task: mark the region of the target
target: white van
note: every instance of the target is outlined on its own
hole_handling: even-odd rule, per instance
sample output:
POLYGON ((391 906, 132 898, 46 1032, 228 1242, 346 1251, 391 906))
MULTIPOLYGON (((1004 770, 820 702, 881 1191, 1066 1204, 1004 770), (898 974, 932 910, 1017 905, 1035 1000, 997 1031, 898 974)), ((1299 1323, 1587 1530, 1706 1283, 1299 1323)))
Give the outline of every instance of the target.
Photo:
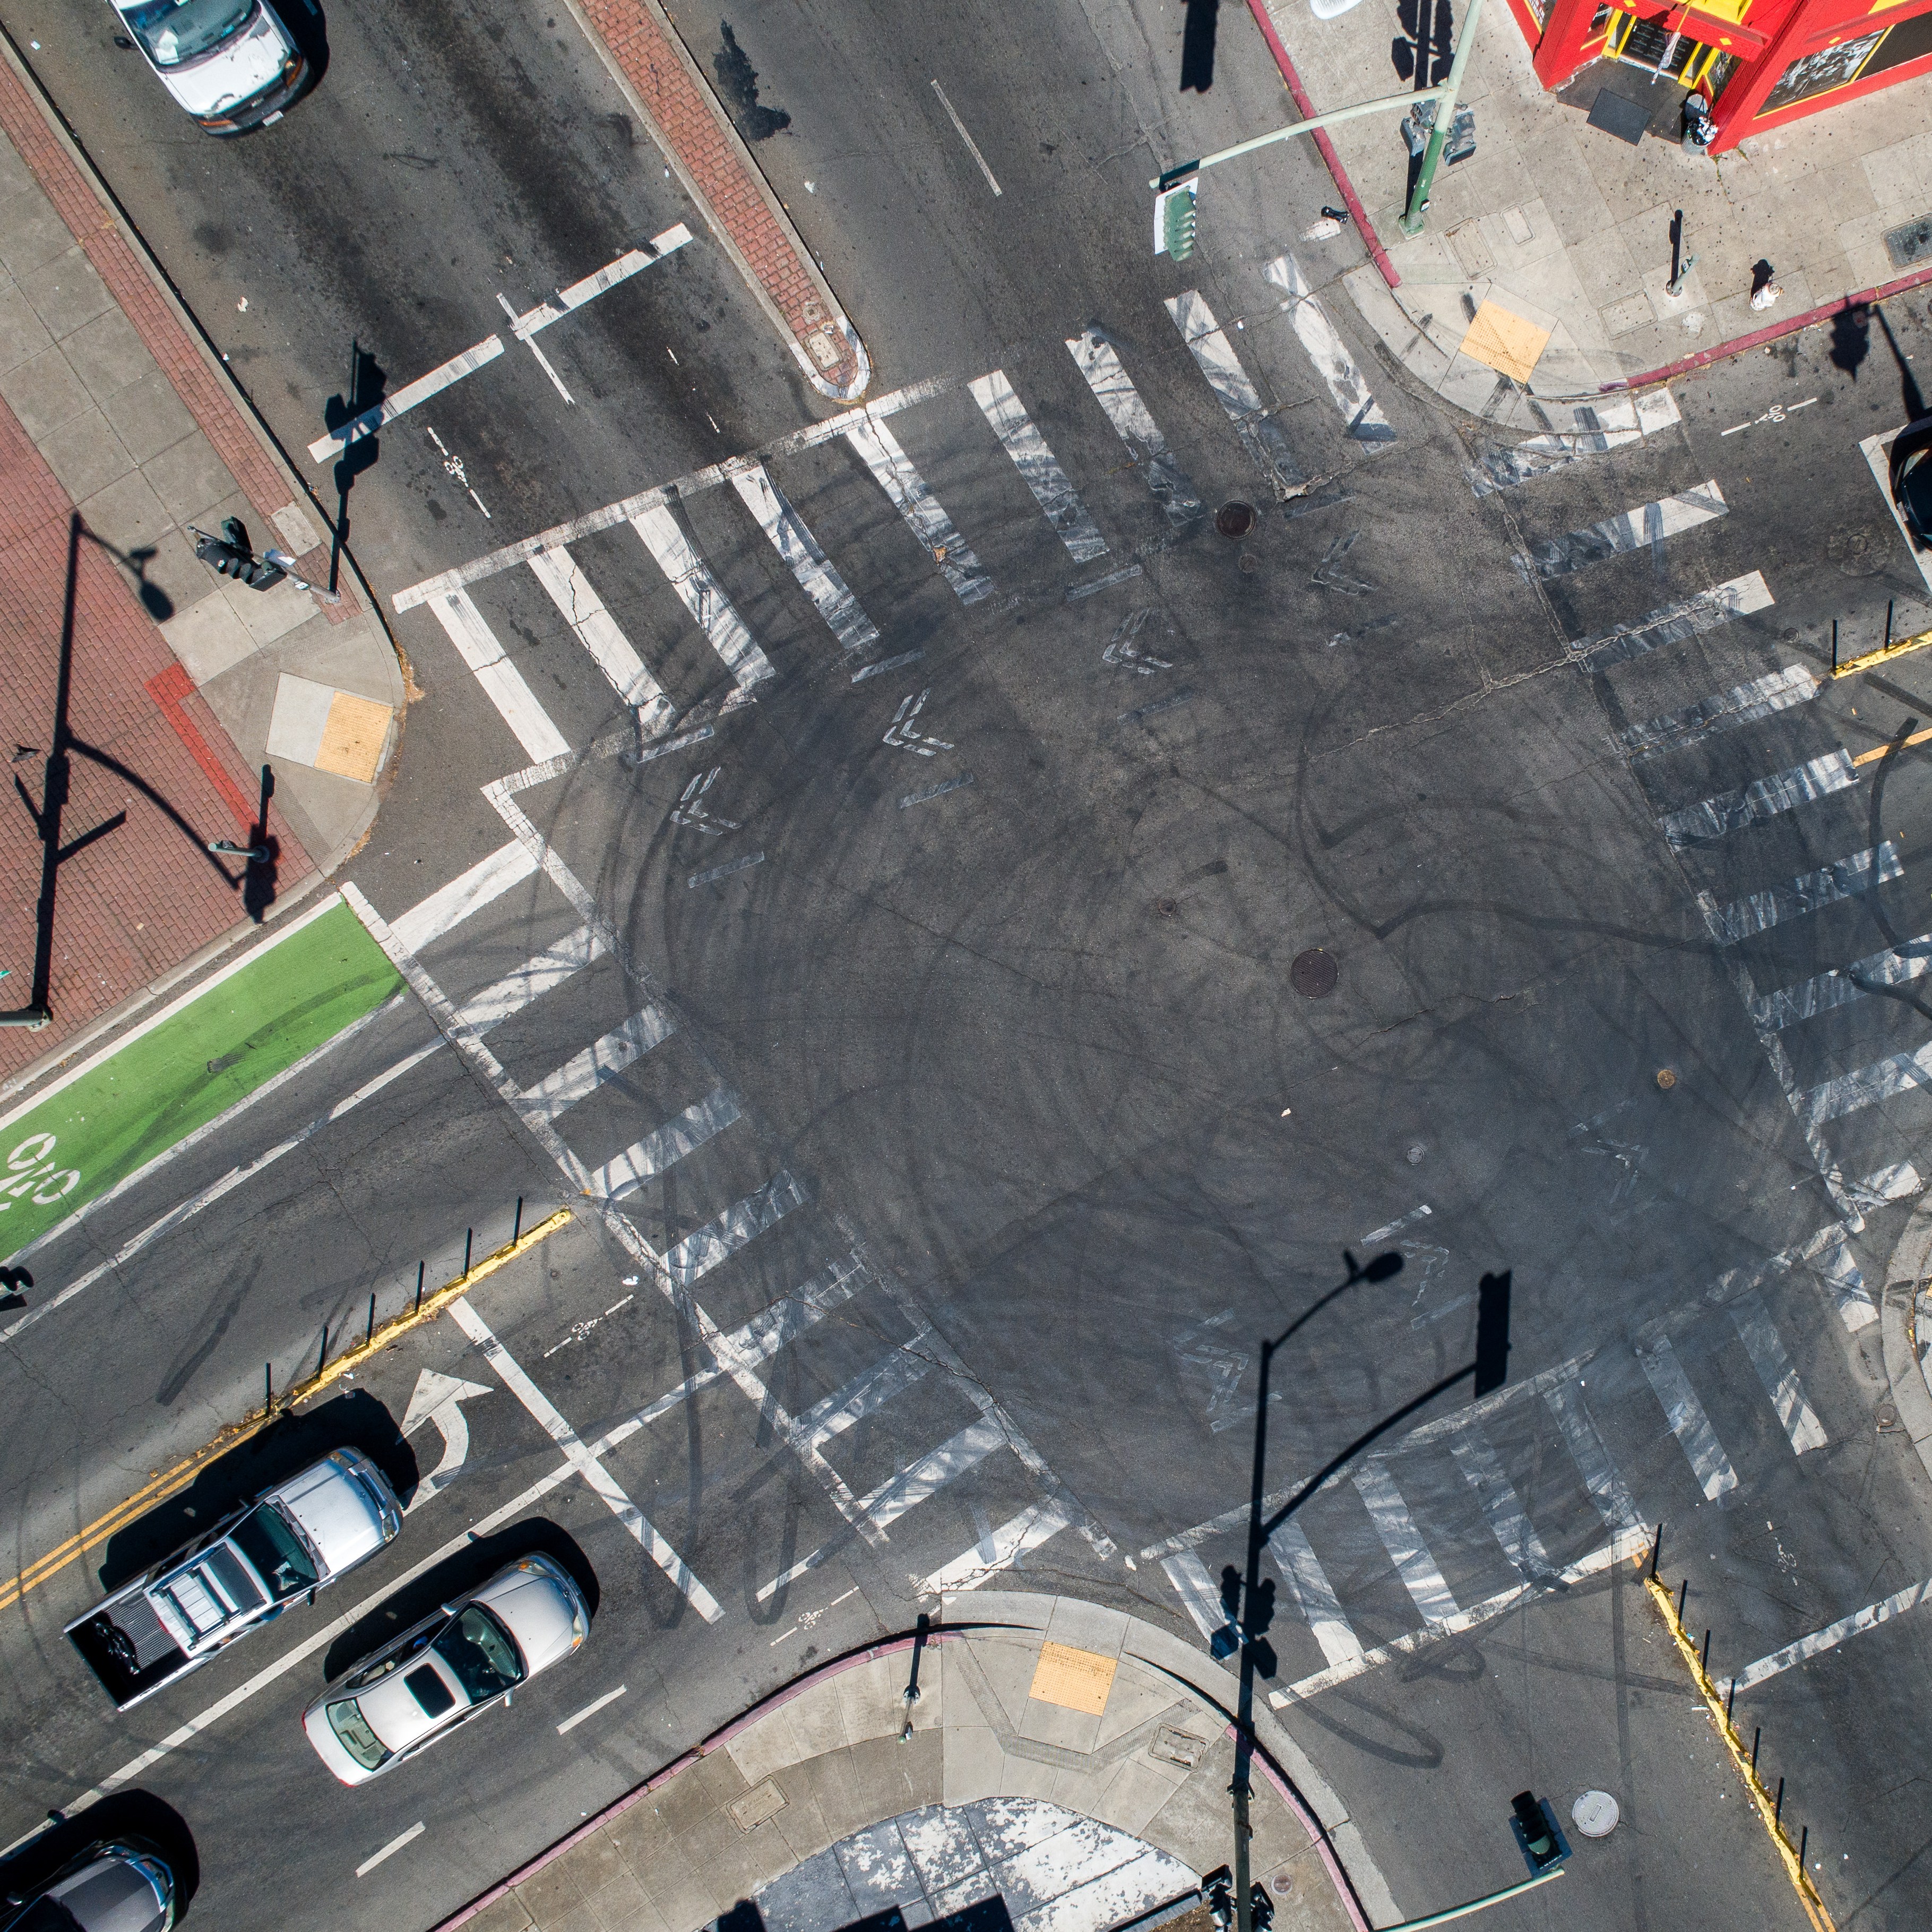
POLYGON ((310 64, 268 0, 115 0, 116 8, 134 41, 177 102, 204 130, 218 136, 232 136, 276 122, 309 81, 310 64))

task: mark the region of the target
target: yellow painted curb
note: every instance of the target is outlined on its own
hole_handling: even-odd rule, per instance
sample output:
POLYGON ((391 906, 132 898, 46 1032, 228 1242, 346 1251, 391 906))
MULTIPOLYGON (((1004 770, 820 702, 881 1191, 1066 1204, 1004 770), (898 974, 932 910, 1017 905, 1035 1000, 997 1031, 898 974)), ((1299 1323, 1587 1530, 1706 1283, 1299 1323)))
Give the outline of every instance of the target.
POLYGON ((187 1487, 204 1467, 263 1429, 268 1423, 331 1384, 415 1327, 434 1320, 458 1295, 560 1229, 572 1219, 566 1208, 475 1264, 467 1273, 446 1282, 411 1310, 383 1324, 370 1337, 325 1365, 319 1373, 224 1429, 208 1444, 166 1471, 160 1472, 125 1500, 39 1558, 24 1567, 15 1579, 0 1586, 0 1610, 11 1606, 31 1590, 104 1542, 145 1510, 187 1487))
POLYGON ((1854 674, 1932 644, 1932 630, 1928 630, 1841 662, 1833 668, 1832 675, 1835 680, 1854 674))
MULTIPOLYGON (((1834 1925, 1790 1838, 1775 1815, 1774 1799, 1759 1777, 1738 1732, 1726 1715, 1724 1700, 1703 1666, 1697 1649, 1680 1620, 1670 1589, 1652 1576, 1646 1575, 1644 1586, 1670 1630, 1762 1820, 1816 1932, 1837 1932, 1834 1925)), ((1647 1562, 1647 1552, 1636 1560, 1647 1562)))

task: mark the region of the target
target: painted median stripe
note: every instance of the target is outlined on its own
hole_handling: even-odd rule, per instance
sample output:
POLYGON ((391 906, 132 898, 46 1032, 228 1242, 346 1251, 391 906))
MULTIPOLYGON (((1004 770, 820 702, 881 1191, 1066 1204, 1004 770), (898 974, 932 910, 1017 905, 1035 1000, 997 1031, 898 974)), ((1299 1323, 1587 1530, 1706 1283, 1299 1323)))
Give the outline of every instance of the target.
POLYGON ((1534 544, 1512 560, 1525 583, 1553 579, 1611 556, 1659 546, 1666 539, 1728 514, 1729 507, 1717 481, 1712 478, 1697 489, 1642 505, 1598 523, 1534 544))
POLYGON ((557 1724, 556 1728, 558 1736, 566 1735, 576 1726, 627 1694, 628 1686, 621 1684, 592 1702, 557 1724))

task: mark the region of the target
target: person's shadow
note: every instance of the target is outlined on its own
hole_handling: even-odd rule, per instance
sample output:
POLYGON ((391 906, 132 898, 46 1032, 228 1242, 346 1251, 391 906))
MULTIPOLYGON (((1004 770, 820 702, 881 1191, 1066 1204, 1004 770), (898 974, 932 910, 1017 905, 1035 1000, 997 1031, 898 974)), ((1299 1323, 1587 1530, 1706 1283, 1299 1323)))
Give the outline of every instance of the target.
MULTIPOLYGON (((358 341, 352 341, 349 382, 344 392, 329 398, 325 405, 325 426, 333 435, 380 410, 386 392, 386 374, 370 352, 362 350, 358 341)), ((338 494, 338 509, 333 534, 328 588, 338 590, 340 561, 349 530, 347 500, 356 480, 380 460, 380 446, 376 423, 370 420, 345 447, 334 466, 334 478, 338 494)))

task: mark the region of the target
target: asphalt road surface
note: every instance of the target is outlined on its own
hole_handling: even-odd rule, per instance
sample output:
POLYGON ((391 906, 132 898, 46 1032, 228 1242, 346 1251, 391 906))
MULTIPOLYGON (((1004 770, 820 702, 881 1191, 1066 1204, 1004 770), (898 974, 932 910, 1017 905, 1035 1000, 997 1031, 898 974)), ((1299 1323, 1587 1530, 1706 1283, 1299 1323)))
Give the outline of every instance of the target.
MULTIPOLYGON (((1815 335, 1682 384, 1648 434, 1491 488, 1516 473, 1372 346, 1334 278, 1357 258, 1295 238, 1329 189, 1312 157, 1288 148, 1204 201, 1193 261, 1154 260, 1143 183, 1154 168, 1276 111, 1279 92, 1245 17, 1229 14, 1216 91, 1170 90, 1178 15, 1049 8, 1023 42, 1010 14, 958 10, 916 35, 881 10, 756 8, 734 14, 765 103, 792 120, 760 152, 880 371, 866 422, 813 435, 830 414, 702 235, 544 338, 566 404, 534 359, 512 354, 383 434, 349 533, 428 695, 412 708, 394 790, 348 877, 414 988, 295 1085, 107 1206, 47 1251, 49 1285, 76 1277, 346 1097, 367 1094, 8 1344, 8 1537, 28 1562, 307 1365, 328 1324, 573 1202, 579 1220, 470 1298, 496 1356, 452 1318, 4 1616, 8 1767, 0 1836, 118 1777, 192 1835, 214 1923, 428 1924, 813 1658, 994 1574, 1094 1594, 1198 1636, 1238 1557, 1256 1346, 1340 1276, 1342 1250, 1397 1249, 1394 1281, 1358 1288, 1277 1368, 1270 1480, 1280 1488, 1468 1358, 1477 1282, 1510 1270, 1509 1389, 1472 1409, 1460 1388, 1316 1496, 1273 1548, 1282 1714, 1361 1820, 1400 1901, 1421 1908, 1500 1881, 1480 1838, 1483 1741, 1429 1735, 1414 1713, 1448 1682, 1480 1676, 1511 1594, 1605 1589, 1659 1521, 1726 1674, 1932 1575, 1925 1480, 1882 1394, 1870 1296, 1923 1177, 1932 748, 1884 748, 1932 706, 1932 670, 1907 657, 1876 675, 1828 676, 1928 598, 1858 446, 1904 416, 1905 359, 1932 344, 1922 301, 1890 311, 1898 349, 1815 335), (406 1488, 450 1438, 428 1420, 400 1446, 425 1371, 474 1384, 466 1457, 403 1538, 334 1594, 116 1720, 59 1634, 118 1574, 326 1438, 366 1441, 406 1488), (591 1645, 472 1736, 354 1794, 338 1790, 296 1728, 324 1676, 519 1548, 554 1548, 596 1590, 591 1645), (1391 437, 1351 434, 1268 266, 1292 250, 1391 437), (534 563, 499 550, 682 477, 674 508, 568 530, 534 563), (620 688, 641 664, 677 719, 640 766, 620 688), (447 628, 487 628, 525 694, 493 701, 447 628), (466 917, 419 908, 473 867, 498 888, 466 917), (796 574, 761 527, 781 499, 810 531, 796 574), (1003 192, 997 199, 933 95, 941 79, 1003 192), (1256 511, 1250 533, 1219 534, 1230 502, 1256 511)), ((406 380, 680 218, 698 222, 566 16, 503 8, 331 9, 321 88, 268 136, 220 144, 190 128, 76 0, 1 16, 298 461, 348 380, 352 342, 406 380)), ((1910 1926, 1927 1909, 1923 1625, 1904 1615, 1739 1691, 1788 1768, 1840 1922, 1910 1926)), ((1718 1909, 1723 1875, 1676 1860, 1694 1820, 1652 1823, 1646 1870, 1586 1900, 1577 1924, 1718 1909)))

